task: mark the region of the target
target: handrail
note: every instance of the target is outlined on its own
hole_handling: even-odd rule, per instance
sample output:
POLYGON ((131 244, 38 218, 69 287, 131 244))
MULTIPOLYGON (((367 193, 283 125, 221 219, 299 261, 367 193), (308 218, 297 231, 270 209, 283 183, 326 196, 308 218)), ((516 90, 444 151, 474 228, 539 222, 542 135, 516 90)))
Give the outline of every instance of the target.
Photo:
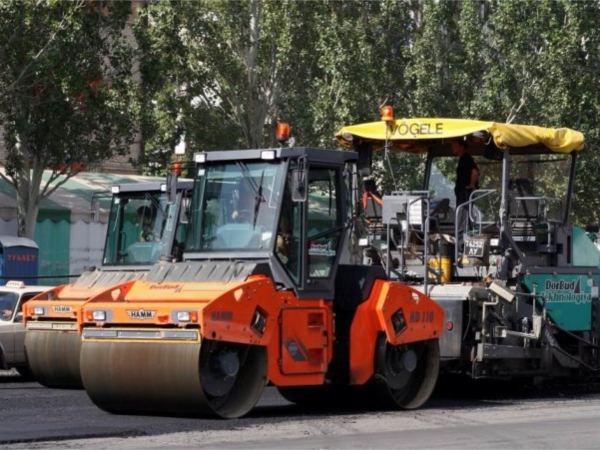
MULTIPOLYGON (((425 207, 425 222, 422 230, 424 234, 424 247, 423 260, 425 269, 424 276, 424 286, 425 292, 427 292, 428 278, 428 261, 429 239, 430 206, 430 198, 427 196, 421 196, 408 200, 404 205, 404 212, 406 216, 406 231, 415 231, 415 228, 411 226, 409 214, 410 208, 413 204, 422 201, 425 207)), ((406 269, 404 255, 405 238, 401 220, 396 217, 390 217, 387 222, 387 244, 386 255, 388 267, 387 268, 387 276, 390 277, 390 269, 389 267, 391 259, 390 244, 390 238, 391 234, 390 229, 391 222, 395 221, 399 224, 401 232, 400 247, 400 273, 403 275, 406 269)), ((406 192, 410 192, 414 193, 419 191, 403 191, 404 196, 406 192)), ((427 191, 420 191, 421 192, 428 193, 427 191)), ((421 207, 421 216, 423 216, 422 211, 421 207)))
MULTIPOLYGON (((481 218, 483 216, 479 210, 475 210, 478 216, 476 221, 472 214, 473 210, 472 205, 473 207, 474 202, 491 195, 498 191, 495 189, 477 189, 472 192, 468 201, 469 205, 468 217, 470 221, 476 222, 479 226, 479 234, 481 234, 483 221, 481 218), (474 198, 476 194, 482 193, 475 198, 474 198)), ((486 222, 486 224, 491 224, 495 222, 486 222)))
POLYGON ((429 191, 427 190, 402 190, 398 191, 391 191, 389 195, 396 196, 400 196, 404 195, 405 196, 412 195, 416 195, 429 196, 429 191))

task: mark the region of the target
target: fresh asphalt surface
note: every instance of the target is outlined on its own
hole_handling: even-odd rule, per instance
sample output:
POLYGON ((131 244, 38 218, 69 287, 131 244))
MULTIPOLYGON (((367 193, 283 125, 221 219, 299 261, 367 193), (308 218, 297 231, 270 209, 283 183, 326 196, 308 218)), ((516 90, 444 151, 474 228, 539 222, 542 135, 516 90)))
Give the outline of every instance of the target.
POLYGON ((329 404, 317 411, 311 411, 291 404, 282 398, 274 388, 267 388, 259 404, 251 414, 241 419, 231 420, 145 416, 111 415, 95 407, 84 391, 47 389, 32 381, 26 381, 15 373, 0 371, 0 447, 5 448, 271 448, 568 448, 600 448, 600 389, 566 393, 561 390, 544 391, 498 387, 488 385, 474 389, 450 383, 438 392, 423 409, 416 411, 377 411, 343 410, 329 404))

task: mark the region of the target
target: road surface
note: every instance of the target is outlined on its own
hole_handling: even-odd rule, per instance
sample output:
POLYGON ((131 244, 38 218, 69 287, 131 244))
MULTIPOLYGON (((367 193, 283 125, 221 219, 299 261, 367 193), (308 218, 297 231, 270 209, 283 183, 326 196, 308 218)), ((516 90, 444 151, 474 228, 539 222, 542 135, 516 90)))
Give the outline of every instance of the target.
POLYGON ((310 411, 291 404, 282 398, 274 388, 268 388, 256 409, 247 417, 234 420, 113 415, 103 412, 94 406, 83 391, 47 389, 34 382, 26 382, 18 375, 6 372, 0 378, 0 447, 8 449, 76 448, 103 449, 126 448, 130 449, 201 448, 241 449, 416 448, 504 449, 539 448, 549 449, 600 448, 600 391, 590 392, 565 393, 558 389, 551 392, 522 389, 515 392, 487 387, 476 392, 452 392, 452 387, 436 394, 424 408, 416 411, 377 411, 341 410, 330 404, 317 411, 310 411))

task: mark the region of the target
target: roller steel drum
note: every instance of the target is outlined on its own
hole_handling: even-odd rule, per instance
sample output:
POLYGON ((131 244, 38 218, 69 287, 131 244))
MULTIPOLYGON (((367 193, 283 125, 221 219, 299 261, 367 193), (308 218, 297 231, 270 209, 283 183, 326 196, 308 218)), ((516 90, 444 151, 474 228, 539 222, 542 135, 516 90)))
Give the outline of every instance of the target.
POLYGON ((49 331, 27 330, 25 338, 25 348, 29 366, 34 376, 39 383, 47 387, 54 388, 83 389, 80 372, 80 360, 81 338, 78 332, 65 332, 49 331))
POLYGON ((85 389, 91 400, 103 410, 114 413, 158 414, 195 416, 200 415, 214 415, 226 418, 240 417, 249 412, 260 399, 267 380, 266 348, 206 340, 199 342, 175 342, 89 341, 83 340, 81 355, 81 374, 85 389))

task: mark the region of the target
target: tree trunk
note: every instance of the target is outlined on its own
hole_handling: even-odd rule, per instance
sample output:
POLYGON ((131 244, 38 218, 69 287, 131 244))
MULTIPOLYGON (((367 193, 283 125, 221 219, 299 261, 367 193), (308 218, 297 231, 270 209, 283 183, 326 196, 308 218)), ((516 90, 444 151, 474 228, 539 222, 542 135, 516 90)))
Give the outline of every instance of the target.
POLYGON ((37 201, 32 201, 31 197, 28 200, 19 196, 18 201, 18 234, 20 237, 24 237, 34 240, 36 221, 40 206, 37 201))
POLYGON ((17 196, 17 208, 18 228, 17 232, 18 236, 28 238, 33 240, 35 232, 36 223, 42 197, 40 191, 44 169, 43 164, 39 159, 31 158, 32 153, 29 148, 29 143, 25 135, 20 138, 23 165, 16 172, 13 180, 17 196))
POLYGON ((250 33, 246 59, 248 78, 248 94, 247 101, 248 107, 244 112, 246 116, 245 119, 247 130, 246 134, 249 148, 260 148, 262 143, 263 129, 266 115, 262 113, 265 107, 260 82, 257 76, 259 43, 260 37, 260 22, 261 16, 260 2, 257 0, 250 0, 250 18, 249 29, 250 33))

